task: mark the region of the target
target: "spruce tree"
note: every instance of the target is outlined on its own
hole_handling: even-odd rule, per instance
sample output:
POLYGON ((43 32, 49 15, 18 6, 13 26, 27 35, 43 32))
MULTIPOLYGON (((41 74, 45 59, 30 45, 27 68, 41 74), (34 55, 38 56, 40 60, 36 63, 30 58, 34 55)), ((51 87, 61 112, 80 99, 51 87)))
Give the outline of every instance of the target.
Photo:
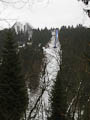
POLYGON ((1 65, 0 82, 0 120, 20 120, 22 118, 25 111, 27 107, 28 103, 28 99, 27 88, 26 88, 24 76, 22 72, 22 68, 21 63, 17 46, 15 42, 12 30, 11 29, 7 31, 7 34, 4 46, 2 52, 2 61, 1 65))
POLYGON ((64 82, 63 78, 63 74, 61 69, 58 73, 56 80, 54 83, 53 88, 52 86, 51 97, 50 96, 51 100, 50 98, 51 106, 51 118, 50 116, 49 120, 66 120, 66 115, 67 101, 66 92, 65 87, 63 82, 64 82))

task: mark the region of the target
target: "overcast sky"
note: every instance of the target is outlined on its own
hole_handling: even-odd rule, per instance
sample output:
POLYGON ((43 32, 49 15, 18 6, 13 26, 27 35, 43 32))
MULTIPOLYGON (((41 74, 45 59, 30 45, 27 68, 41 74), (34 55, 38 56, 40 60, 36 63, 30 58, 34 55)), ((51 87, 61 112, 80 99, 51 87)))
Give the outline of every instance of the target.
MULTIPOLYGON (((90 18, 88 18, 86 14, 83 11, 83 4, 80 3, 76 0, 50 0, 48 3, 48 0, 44 0, 44 2, 40 2, 43 0, 38 0, 39 3, 35 2, 34 4, 29 4, 31 5, 26 4, 23 8, 19 9, 16 8, 21 5, 22 8, 22 4, 20 2, 18 5, 14 6, 7 5, 9 6, 0 7, 0 9, 2 12, 0 14, 0 18, 11 19, 17 19, 17 21, 26 22, 28 22, 35 28, 41 27, 39 28, 44 28, 45 26, 49 28, 54 27, 59 27, 59 28, 63 25, 74 25, 80 24, 87 25, 89 28, 90 24, 90 18), (1 10, 4 9, 3 11, 1 10)), ((7 23, 3 24, 5 23, 1 21, 0 24, 0 26, 5 25, 5 27, 7 23)), ((16 20, 12 22, 13 24, 16 20)), ((35 0, 33 0, 34 3, 35 0)))

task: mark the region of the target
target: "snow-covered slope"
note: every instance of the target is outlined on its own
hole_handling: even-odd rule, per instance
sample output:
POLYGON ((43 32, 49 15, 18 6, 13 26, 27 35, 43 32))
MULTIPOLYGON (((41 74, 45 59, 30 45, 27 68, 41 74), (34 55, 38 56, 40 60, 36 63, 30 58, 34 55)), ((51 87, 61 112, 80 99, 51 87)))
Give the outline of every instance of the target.
MULTIPOLYGON (((59 69, 60 59, 60 46, 59 39, 56 44, 56 48, 54 48, 55 38, 55 36, 52 31, 52 36, 51 41, 48 45, 48 48, 43 48, 45 56, 46 56, 46 61, 47 65, 46 70, 46 79, 45 79, 47 84, 47 88, 43 95, 42 100, 43 100, 43 104, 45 108, 43 109, 46 109, 48 112, 49 106, 50 108, 49 99, 49 94, 50 94, 53 83, 53 81, 57 80, 56 79, 57 73, 59 69)), ((44 117, 44 120, 46 120, 47 115, 47 112, 46 115, 45 114, 46 117, 44 117)))
POLYGON ((16 33, 19 34, 17 33, 22 33, 22 31, 25 37, 26 41, 22 42, 21 40, 19 47, 20 48, 21 48, 25 46, 25 43, 30 44, 31 44, 31 41, 30 41, 32 37, 33 31, 33 27, 28 23, 26 23, 16 22, 13 26, 12 28, 15 29, 16 33), (26 38, 27 38, 27 39, 26 40, 26 38))
POLYGON ((59 70, 60 58, 60 46, 59 39, 56 44, 56 48, 54 48, 55 38, 55 34, 54 36, 52 32, 52 37, 50 43, 48 43, 47 47, 44 47, 43 49, 45 57, 45 61, 46 65, 45 70, 45 75, 42 77, 41 78, 40 86, 38 90, 37 89, 37 93, 33 94, 34 93, 29 92, 29 99, 30 97, 29 106, 29 111, 27 111, 27 120, 29 120, 28 117, 31 111, 33 110, 33 111, 32 116, 35 116, 35 118, 32 117, 32 119, 33 120, 47 120, 48 112, 50 107, 49 100, 49 96, 52 86, 54 82, 53 82, 56 78, 58 70, 59 70), (42 92, 43 88, 45 88, 45 90, 42 95, 42 92), (36 104, 37 104, 37 105, 34 110, 33 109, 36 104), (39 98, 40 96, 40 100, 39 98))
MULTIPOLYGON (((59 39, 56 44, 56 48, 54 48, 55 36, 52 36, 51 41, 48 46, 48 48, 43 48, 45 56, 46 56, 46 61, 47 59, 46 63, 47 62, 46 72, 48 73, 48 76, 46 76, 49 78, 50 86, 49 84, 48 89, 52 89, 49 87, 53 85, 53 79, 54 81, 57 75, 58 69, 59 71, 60 57, 60 46, 59 39)), ((46 79, 47 82, 47 77, 46 79)))
POLYGON ((32 31, 33 27, 28 23, 26 23, 16 22, 13 26, 13 27, 16 31, 18 33, 20 31, 27 32, 28 31, 32 31))

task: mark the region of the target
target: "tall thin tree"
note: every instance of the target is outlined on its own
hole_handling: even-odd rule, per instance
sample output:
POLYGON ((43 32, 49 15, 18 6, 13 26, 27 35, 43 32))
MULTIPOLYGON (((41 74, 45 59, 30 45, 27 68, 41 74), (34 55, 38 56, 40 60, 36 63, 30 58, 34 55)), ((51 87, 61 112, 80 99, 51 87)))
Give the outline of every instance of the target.
POLYGON ((67 102, 66 92, 63 81, 63 74, 61 69, 58 73, 56 80, 52 88, 51 97, 50 101, 51 103, 51 117, 48 119, 53 120, 66 120, 66 116, 67 102))
POLYGON ((25 82, 24 75, 22 73, 21 61, 20 60, 18 49, 15 42, 12 30, 11 29, 7 31, 7 34, 4 46, 2 52, 2 61, 1 65, 0 82, 0 120, 20 120, 22 118, 25 111, 27 107, 28 103, 28 97, 27 90, 25 82))

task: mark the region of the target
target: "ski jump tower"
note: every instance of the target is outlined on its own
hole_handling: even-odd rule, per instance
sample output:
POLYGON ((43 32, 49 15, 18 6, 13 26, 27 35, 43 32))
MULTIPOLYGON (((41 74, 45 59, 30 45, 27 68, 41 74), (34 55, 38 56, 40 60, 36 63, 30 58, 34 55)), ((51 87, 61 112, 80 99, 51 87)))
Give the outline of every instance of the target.
POLYGON ((58 39, 58 29, 56 27, 55 32, 55 37, 54 48, 56 48, 56 44, 58 39))

